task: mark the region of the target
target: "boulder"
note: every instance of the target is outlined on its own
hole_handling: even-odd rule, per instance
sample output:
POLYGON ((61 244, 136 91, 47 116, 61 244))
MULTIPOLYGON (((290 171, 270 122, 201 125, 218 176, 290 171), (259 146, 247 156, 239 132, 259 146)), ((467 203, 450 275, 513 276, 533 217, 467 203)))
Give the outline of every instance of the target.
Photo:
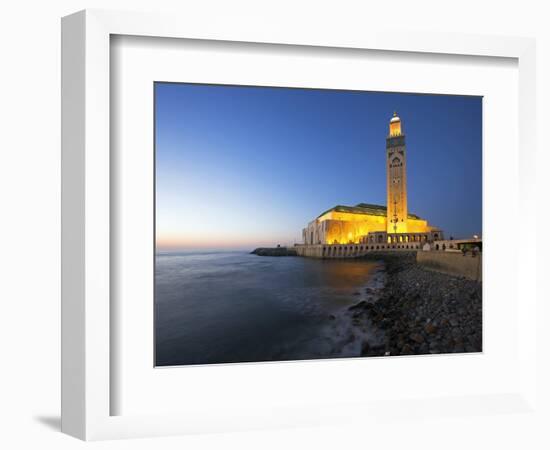
POLYGON ((437 331, 437 327, 432 323, 429 323, 425 325, 424 329, 427 334, 433 334, 437 331))
POLYGON ((366 304, 366 302, 365 301, 361 301, 356 304, 349 307, 348 310, 351 311, 361 308, 363 308, 366 304))
POLYGON ((423 336, 419 333, 412 333, 409 337, 411 340, 419 344, 423 343, 425 340, 423 336))

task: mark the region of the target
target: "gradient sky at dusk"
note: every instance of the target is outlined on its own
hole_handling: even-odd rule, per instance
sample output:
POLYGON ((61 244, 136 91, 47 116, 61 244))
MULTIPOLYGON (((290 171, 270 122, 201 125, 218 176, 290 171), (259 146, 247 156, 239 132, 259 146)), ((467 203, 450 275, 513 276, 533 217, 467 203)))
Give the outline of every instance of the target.
POLYGON ((171 83, 155 83, 156 137, 156 221, 158 250, 172 250, 198 248, 250 248, 299 242, 302 228, 323 211, 338 204, 353 205, 362 202, 386 205, 385 143, 389 121, 395 109, 402 120, 407 145, 408 211, 417 214, 456 238, 482 233, 482 101, 480 97, 428 95, 300 89, 218 86, 171 83))

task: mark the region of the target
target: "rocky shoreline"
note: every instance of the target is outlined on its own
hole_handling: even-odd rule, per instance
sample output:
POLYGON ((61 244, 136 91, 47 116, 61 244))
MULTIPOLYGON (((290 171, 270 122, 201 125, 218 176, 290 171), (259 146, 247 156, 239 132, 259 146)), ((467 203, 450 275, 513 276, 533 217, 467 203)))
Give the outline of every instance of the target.
POLYGON ((412 252, 407 254, 401 253, 397 254, 383 253, 369 255, 365 258, 383 261, 386 267, 386 283, 380 294, 371 301, 362 301, 350 307, 354 323, 368 323, 384 332, 384 342, 363 342, 361 356, 378 356, 477 352, 482 352, 482 283, 425 269, 416 263, 416 254, 412 252))

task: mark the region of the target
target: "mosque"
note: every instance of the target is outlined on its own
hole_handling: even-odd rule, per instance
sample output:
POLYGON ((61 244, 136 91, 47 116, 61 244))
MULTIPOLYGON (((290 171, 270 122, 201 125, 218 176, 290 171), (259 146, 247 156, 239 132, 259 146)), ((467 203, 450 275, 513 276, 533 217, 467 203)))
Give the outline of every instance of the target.
POLYGON ((387 206, 363 203, 352 206, 337 205, 322 213, 302 230, 303 244, 296 245, 297 253, 302 256, 321 257, 351 257, 378 250, 419 250, 427 243, 443 239, 443 230, 428 223, 428 221, 408 211, 405 136, 403 132, 401 120, 395 112, 389 123, 389 132, 386 141, 387 206))

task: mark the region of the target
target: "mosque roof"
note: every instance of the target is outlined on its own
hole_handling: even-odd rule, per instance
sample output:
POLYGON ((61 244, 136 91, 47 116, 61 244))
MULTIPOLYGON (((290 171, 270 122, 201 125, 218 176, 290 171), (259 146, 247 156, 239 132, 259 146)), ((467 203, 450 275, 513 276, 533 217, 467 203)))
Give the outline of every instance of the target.
MULTIPOLYGON (((317 217, 319 218, 332 211, 337 212, 341 212, 357 214, 387 216, 387 207, 382 205, 369 204, 365 203, 360 203, 354 206, 337 205, 325 211, 317 217)), ((421 219, 419 216, 411 213, 407 214, 409 219, 421 219)))

